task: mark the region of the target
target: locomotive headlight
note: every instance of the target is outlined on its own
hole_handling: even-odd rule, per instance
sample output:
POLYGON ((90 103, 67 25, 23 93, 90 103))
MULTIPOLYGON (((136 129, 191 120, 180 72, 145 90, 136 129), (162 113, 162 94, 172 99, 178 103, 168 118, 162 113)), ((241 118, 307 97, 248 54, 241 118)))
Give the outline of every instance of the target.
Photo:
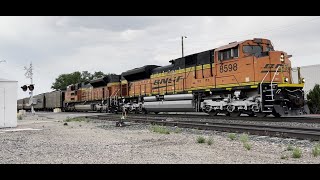
POLYGON ((289 78, 285 77, 287 78, 284 78, 284 81, 287 82, 289 81, 289 78))
POLYGON ((302 83, 305 83, 305 78, 302 78, 301 82, 302 80, 302 83))
POLYGON ((280 62, 284 63, 283 62, 285 61, 284 56, 282 53, 280 57, 280 62))

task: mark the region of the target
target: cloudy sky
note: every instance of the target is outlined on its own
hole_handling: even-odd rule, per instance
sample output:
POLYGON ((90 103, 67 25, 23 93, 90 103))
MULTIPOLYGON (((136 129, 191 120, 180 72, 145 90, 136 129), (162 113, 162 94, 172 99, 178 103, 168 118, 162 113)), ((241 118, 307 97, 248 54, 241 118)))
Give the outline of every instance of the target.
MULTIPOLYGON (((302 66, 316 64, 320 64, 320 17, 209 17, 131 17, 99 17, 2 17, 0 19, 0 61, 5 59, 7 63, 0 63, 0 78, 17 80, 20 87, 30 81, 24 77, 24 67, 32 61, 34 65, 34 81, 36 85, 35 94, 51 91, 51 84, 59 74, 87 70, 91 72, 100 71, 120 74, 122 72, 130 69, 148 64, 165 65, 171 60, 181 56, 181 35, 187 36, 184 42, 186 55, 210 49, 235 41, 239 41, 256 37, 266 38, 272 41, 276 50, 282 50, 293 55, 292 62, 293 66, 302 66)), ((19 88, 18 93, 19 99, 28 95, 19 88)))

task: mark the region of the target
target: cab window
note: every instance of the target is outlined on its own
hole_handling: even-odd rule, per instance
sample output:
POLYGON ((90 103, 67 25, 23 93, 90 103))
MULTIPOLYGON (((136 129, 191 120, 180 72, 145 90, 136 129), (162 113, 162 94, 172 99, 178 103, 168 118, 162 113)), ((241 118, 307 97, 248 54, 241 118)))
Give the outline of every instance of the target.
POLYGON ((244 45, 243 48, 243 53, 252 54, 261 54, 263 50, 262 47, 263 46, 253 45, 244 45))
POLYGON ((218 55, 218 59, 221 60, 227 60, 239 57, 238 48, 238 47, 234 48, 233 48, 219 51, 218 55))

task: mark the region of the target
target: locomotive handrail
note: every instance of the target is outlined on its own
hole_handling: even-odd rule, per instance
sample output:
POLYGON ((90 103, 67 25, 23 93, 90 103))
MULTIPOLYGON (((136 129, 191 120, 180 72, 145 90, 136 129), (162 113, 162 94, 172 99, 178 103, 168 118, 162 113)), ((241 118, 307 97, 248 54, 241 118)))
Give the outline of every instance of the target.
POLYGON ((278 71, 281 66, 280 66, 276 69, 276 73, 275 71, 273 78, 271 82, 271 96, 272 100, 274 100, 273 93, 273 83, 276 75, 278 71))
POLYGON ((260 105, 261 111, 263 111, 262 102, 262 85, 263 83, 270 71, 268 71, 260 83, 260 92, 261 98, 260 105))

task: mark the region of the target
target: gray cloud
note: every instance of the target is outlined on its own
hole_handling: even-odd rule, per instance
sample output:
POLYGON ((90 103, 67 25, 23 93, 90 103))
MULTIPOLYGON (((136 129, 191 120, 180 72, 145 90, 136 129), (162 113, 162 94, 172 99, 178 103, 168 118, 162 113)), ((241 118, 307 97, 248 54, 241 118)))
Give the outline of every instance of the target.
MULTIPOLYGON (((10 79, 18 80, 20 86, 29 81, 24 76, 24 68, 31 60, 35 65, 34 79, 36 86, 36 93, 51 91, 50 87, 55 78, 62 73, 67 73, 79 70, 100 71, 116 73, 120 73, 129 69, 149 64, 167 65, 169 60, 181 57, 181 34, 188 37, 185 41, 185 54, 190 54, 209 49, 234 41, 239 41, 256 37, 268 38, 273 42, 277 50, 283 50, 293 55, 292 64, 296 66, 319 64, 320 53, 318 49, 320 45, 320 17, 205 17, 135 17, 129 16, 123 17, 99 16, 97 17, 0 17, 0 59, 6 59, 7 63, 0 63, 0 77, 10 79)), ((19 97, 28 96, 18 88, 19 97)))

